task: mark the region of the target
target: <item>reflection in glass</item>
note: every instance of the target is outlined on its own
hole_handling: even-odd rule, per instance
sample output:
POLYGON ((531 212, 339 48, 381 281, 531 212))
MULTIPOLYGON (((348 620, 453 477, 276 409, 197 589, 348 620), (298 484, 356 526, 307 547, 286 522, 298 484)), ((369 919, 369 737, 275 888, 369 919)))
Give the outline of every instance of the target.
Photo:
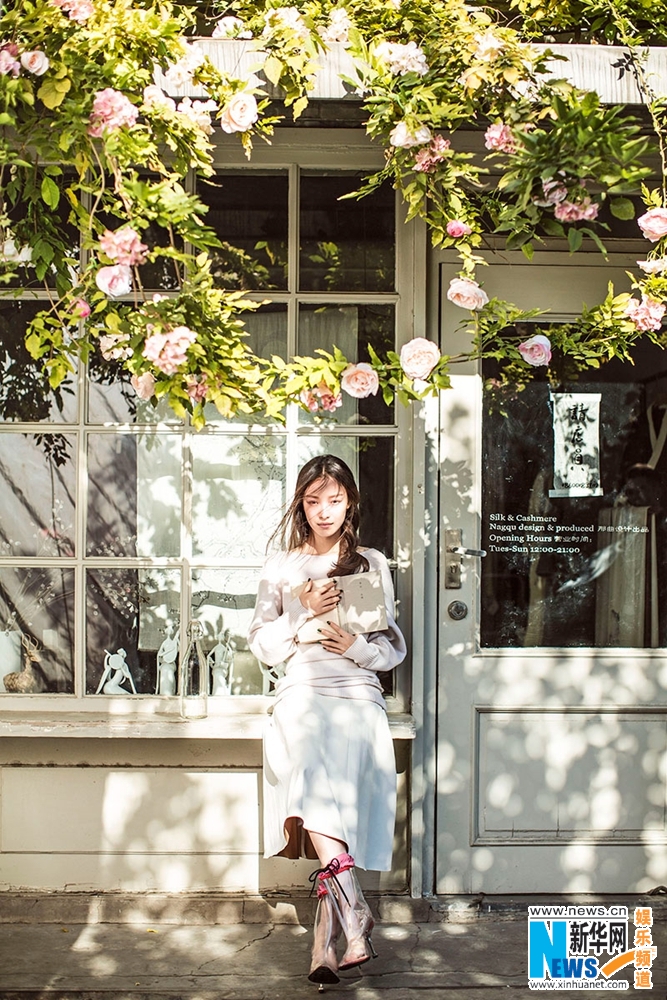
POLYGON ((0 692, 19 693, 74 693, 73 649, 74 645, 74 571, 51 568, 2 568, 0 570, 0 692))
POLYGON ((76 439, 75 435, 2 433, 0 437, 0 554, 28 556, 74 556, 74 530, 76 469, 75 465, 76 439))
POLYGON ((161 434, 90 434, 88 438, 88 467, 89 479, 86 553, 97 556, 178 556, 180 552, 181 496, 181 439, 179 435, 161 434))
POLYGON ((210 250, 213 257, 212 274, 221 287, 249 290, 258 289, 287 289, 288 183, 288 176, 284 173, 251 170, 238 174, 224 172, 217 175, 213 181, 199 180, 198 193, 202 201, 210 206, 206 221, 215 231, 224 246, 210 250))
POLYGON ((257 661, 247 646, 247 634, 253 614, 259 577, 258 569, 202 569, 193 572, 192 614, 202 623, 204 631, 203 645, 209 661, 211 677, 211 694, 215 696, 269 694, 272 688, 268 673, 257 661))
POLYGON ((203 434, 192 439, 193 491, 193 552, 208 558, 261 561, 264 557, 268 540, 282 515, 285 498, 285 438, 281 435, 216 436, 203 434))
POLYGON ((39 311, 49 305, 45 302, 0 299, 0 421, 41 421, 74 422, 77 416, 76 381, 70 377, 66 379, 57 390, 51 389, 40 362, 33 359, 25 347, 24 341, 27 325, 39 311))
POLYGON ((362 174, 333 173, 328 175, 303 175, 301 179, 300 200, 300 264, 299 287, 301 291, 392 291, 395 286, 395 194, 388 183, 364 199, 338 200, 343 196, 357 189, 361 185, 362 174))
MULTIPOLYGON (((639 345, 634 352, 635 365, 612 361, 575 384, 558 386, 558 391, 580 394, 567 411, 566 439, 572 460, 600 470, 601 492, 552 488, 561 460, 554 446, 554 422, 563 408, 554 408, 547 381, 532 382, 520 393, 508 393, 487 382, 483 423, 484 467, 482 543, 488 554, 482 563, 481 641, 483 646, 607 646, 654 647, 667 645, 667 576, 664 556, 667 540, 667 461, 659 441, 661 427, 667 430, 667 358, 653 345, 639 345), (599 423, 592 404, 599 394, 599 423)), ((494 377, 498 372, 488 363, 484 374, 494 377)))
MULTIPOLYGON (((309 356, 322 347, 329 351, 334 344, 353 362, 369 362, 368 344, 380 353, 395 349, 394 305, 354 305, 326 306, 309 304, 299 306, 298 354, 309 356)), ((377 394, 358 401, 343 392, 342 405, 331 414, 319 414, 321 420, 334 419, 337 423, 356 424, 392 424, 394 419, 394 404, 385 405, 379 390, 377 394)), ((315 421, 312 415, 304 410, 299 410, 300 423, 311 424, 315 421)))
POLYGON ((393 558, 394 552, 394 439, 389 437, 359 437, 331 435, 309 436, 299 438, 299 467, 315 455, 333 454, 345 461, 354 474, 360 493, 360 537, 362 545, 376 548, 388 558, 393 558))
POLYGON ((172 657, 167 648, 173 646, 180 624, 180 571, 165 569, 127 569, 90 569, 87 574, 86 605, 86 693, 125 694, 145 694, 166 693, 166 665, 171 661, 176 671, 177 649, 172 657))
POLYGON ((123 367, 122 362, 113 360, 107 361, 103 359, 97 348, 91 355, 88 365, 88 422, 94 424, 128 423, 141 424, 152 424, 165 421, 181 423, 164 398, 155 407, 152 402, 140 399, 131 384, 129 372, 123 367))

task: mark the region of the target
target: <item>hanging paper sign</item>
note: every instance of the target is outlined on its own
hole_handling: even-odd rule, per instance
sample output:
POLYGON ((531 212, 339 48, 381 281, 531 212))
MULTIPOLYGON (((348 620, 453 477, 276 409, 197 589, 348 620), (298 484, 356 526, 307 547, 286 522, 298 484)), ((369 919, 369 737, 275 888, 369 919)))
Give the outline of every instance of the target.
POLYGON ((600 468, 600 422, 599 413, 601 393, 553 393, 551 397, 553 412, 554 450, 554 465, 553 488, 549 490, 549 497, 578 497, 602 495, 600 468))

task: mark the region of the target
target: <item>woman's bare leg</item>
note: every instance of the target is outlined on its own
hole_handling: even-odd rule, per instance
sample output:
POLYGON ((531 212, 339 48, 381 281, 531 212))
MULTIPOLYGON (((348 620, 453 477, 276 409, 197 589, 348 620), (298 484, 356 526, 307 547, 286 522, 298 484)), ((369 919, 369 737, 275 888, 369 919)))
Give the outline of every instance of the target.
POLYGON ((316 851, 321 864, 325 867, 334 857, 347 852, 347 845, 343 842, 320 833, 309 831, 311 841, 316 851))

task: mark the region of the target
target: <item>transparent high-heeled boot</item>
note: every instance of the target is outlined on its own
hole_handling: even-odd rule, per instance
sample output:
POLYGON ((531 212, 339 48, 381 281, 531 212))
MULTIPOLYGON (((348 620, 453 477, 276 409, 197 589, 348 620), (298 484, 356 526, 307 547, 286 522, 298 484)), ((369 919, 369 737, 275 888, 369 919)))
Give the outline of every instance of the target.
POLYGON ((311 966, 308 978, 311 982, 322 984, 334 984, 340 982, 337 973, 338 966, 336 948, 340 925, 336 911, 329 893, 323 890, 321 895, 319 883, 318 888, 318 902, 315 919, 311 966))
POLYGON ((337 968, 342 970, 358 966, 377 956, 372 943, 371 935, 374 925, 374 919, 360 887, 354 868, 351 866, 337 871, 335 877, 325 880, 326 889, 335 901, 334 908, 347 942, 346 950, 337 968))

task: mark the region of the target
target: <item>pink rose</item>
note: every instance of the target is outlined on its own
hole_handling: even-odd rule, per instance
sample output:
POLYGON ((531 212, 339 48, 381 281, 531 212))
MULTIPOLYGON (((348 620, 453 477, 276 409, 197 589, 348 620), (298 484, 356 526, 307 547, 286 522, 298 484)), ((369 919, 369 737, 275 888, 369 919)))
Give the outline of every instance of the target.
POLYGON ((667 268, 667 258, 663 257, 644 261, 637 261, 638 266, 646 273, 649 274, 663 273, 667 268))
POLYGON ((72 305, 72 314, 74 318, 81 320, 86 319, 91 313, 91 308, 87 301, 81 298, 77 298, 72 305))
POLYGON ((175 101, 164 93, 161 88, 155 85, 149 85, 144 88, 143 93, 143 106, 146 111, 168 112, 172 112, 176 110, 176 106, 175 101))
POLYGON ((543 194, 545 200, 543 204, 550 205, 558 205, 566 199, 568 194, 568 189, 562 182, 556 178, 550 178, 542 181, 543 194))
POLYGON ((449 236, 453 238, 460 238, 464 236, 470 235, 472 231, 471 227, 461 220, 450 220, 446 226, 446 231, 449 236))
POLYGON ((53 4, 69 14, 70 19, 77 21, 83 21, 88 19, 94 12, 93 4, 88 0, 50 0, 53 4))
POLYGON ((530 338, 517 347, 524 361, 533 366, 545 366, 549 364, 552 355, 550 339, 547 336, 538 334, 530 338))
POLYGON ((661 330, 662 321, 666 311, 665 305, 643 294, 641 302, 633 298, 629 300, 624 310, 625 314, 635 325, 637 329, 644 332, 661 330))
POLYGON ((667 209, 661 207, 650 209, 650 210, 636 220, 642 231, 644 236, 651 241, 655 242, 667 235, 667 209))
POLYGON ((466 278, 455 278, 450 281, 450 285, 447 294, 447 298, 458 307, 474 310, 481 310, 489 301, 487 294, 480 287, 476 281, 466 278))
POLYGON ((350 395, 356 398, 364 398, 368 396, 377 394, 379 383, 378 375, 369 363, 363 363, 351 364, 343 371, 341 379, 341 388, 350 395))
POLYGON ((167 375, 173 375, 187 360, 187 350, 196 340, 196 333, 185 326, 179 326, 165 332, 150 335, 146 340, 143 351, 143 356, 167 375))
POLYGON ((107 334, 99 336, 99 345, 102 355, 105 360, 124 360, 132 357, 133 352, 129 344, 129 337, 125 334, 107 334))
POLYGON ((209 388, 206 377, 204 376, 189 375, 186 379, 186 390, 190 398, 197 404, 203 402, 205 398, 209 388))
POLYGON ((154 395, 155 378, 150 372, 146 372, 140 375, 133 375, 131 378, 131 384, 140 398, 144 400, 148 400, 154 395))
POLYGON ((408 342, 401 348, 400 357, 400 364, 406 376, 411 379, 425 380, 440 360, 441 355, 438 346, 433 342, 424 338, 418 337, 408 342))
POLYGON ((132 288, 132 276, 130 267, 126 265, 119 264, 111 266, 105 266, 99 269, 95 277, 97 287, 107 296, 114 298, 129 294, 132 288))
POLYGON ((99 242, 101 250, 110 258, 123 265, 132 266, 144 264, 148 246, 140 241, 139 234, 130 226, 125 226, 113 232, 107 229, 99 242))
POLYGON ((138 116, 138 110, 123 93, 112 88, 107 88, 96 93, 88 127, 88 134, 93 137, 101 137, 105 130, 113 131, 124 126, 131 126, 135 124, 138 116))
POLYGON ((226 133, 245 132, 256 122, 259 116, 256 99, 252 94, 238 93, 232 97, 223 110, 220 117, 220 123, 222 128, 226 133))
POLYGON ((414 132, 410 131, 409 127, 405 121, 401 121, 394 127, 390 133, 389 139, 391 145, 397 148, 410 148, 414 146, 423 145, 430 142, 432 137, 430 130, 427 126, 418 126, 414 132))
POLYGON ((333 412, 342 405, 342 395, 339 393, 334 395, 324 381, 315 387, 310 389, 304 389, 300 395, 300 400, 303 406, 311 412, 325 411, 326 412, 333 412))
POLYGON ((516 151, 516 144, 514 134, 509 126, 501 123, 497 123, 488 127, 485 133, 485 144, 486 148, 496 152, 513 153, 516 151))
POLYGON ((21 64, 26 71, 36 76, 41 76, 49 69, 50 62, 45 53, 40 50, 25 52, 20 57, 21 64))
POLYGON ((21 67, 20 63, 13 55, 8 47, 3 47, 0 51, 0 75, 8 75, 10 74, 15 77, 19 76, 21 67))
POLYGON ((584 220, 591 221, 597 218, 599 210, 599 205, 591 200, 589 196, 585 196, 580 202, 572 202, 567 199, 555 205, 554 214, 557 219, 563 222, 574 222, 584 220))

